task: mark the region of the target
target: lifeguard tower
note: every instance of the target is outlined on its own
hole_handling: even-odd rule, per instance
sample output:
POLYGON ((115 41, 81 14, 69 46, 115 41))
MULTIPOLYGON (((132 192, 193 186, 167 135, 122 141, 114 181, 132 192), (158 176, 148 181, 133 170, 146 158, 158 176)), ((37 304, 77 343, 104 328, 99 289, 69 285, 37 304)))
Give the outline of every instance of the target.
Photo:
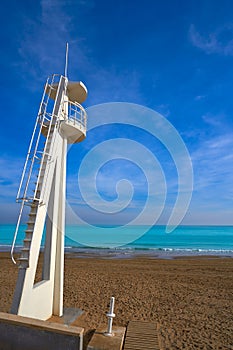
POLYGON ((19 272, 13 300, 11 313, 46 321, 51 315, 63 316, 63 290, 65 207, 67 144, 80 143, 86 136, 86 129, 87 115, 81 104, 87 98, 87 90, 83 82, 69 82, 67 76, 67 54, 66 57, 66 66, 64 75, 54 75, 48 79, 45 85, 43 94, 31 139, 16 200, 21 203, 20 211, 11 251, 12 261, 16 263, 14 256, 14 248, 20 224, 26 207, 29 206, 29 210, 26 230, 22 248, 18 263, 19 272), (35 276, 38 263, 43 232, 45 235, 43 268, 42 279, 35 284, 35 276))

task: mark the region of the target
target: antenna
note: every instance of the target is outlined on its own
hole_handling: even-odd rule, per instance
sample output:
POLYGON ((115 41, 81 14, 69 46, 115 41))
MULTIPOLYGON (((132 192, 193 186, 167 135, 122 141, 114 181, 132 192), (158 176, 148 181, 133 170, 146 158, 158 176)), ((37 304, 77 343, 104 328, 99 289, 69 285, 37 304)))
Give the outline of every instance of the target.
POLYGON ((68 62, 68 41, 66 44, 66 49, 65 64, 65 69, 64 74, 66 78, 67 76, 68 62))

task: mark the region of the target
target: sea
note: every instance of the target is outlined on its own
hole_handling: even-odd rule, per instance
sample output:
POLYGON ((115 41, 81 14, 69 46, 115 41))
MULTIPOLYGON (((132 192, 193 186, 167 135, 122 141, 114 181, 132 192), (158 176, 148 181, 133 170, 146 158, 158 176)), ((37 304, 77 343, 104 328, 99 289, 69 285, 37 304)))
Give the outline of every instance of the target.
MULTIPOLYGON (((166 259, 183 256, 198 256, 205 255, 212 256, 233 257, 233 226, 179 226, 172 232, 168 234, 165 226, 155 226, 151 227, 143 226, 89 226, 67 225, 65 231, 65 248, 66 252, 72 252, 81 257, 102 256, 105 258, 130 258, 137 255, 146 255, 153 257, 166 258, 166 259)), ((15 225, 0 225, 0 251, 10 251, 15 229, 15 225)), ((17 252, 22 245, 25 233, 26 225, 20 226, 15 246, 17 252)), ((45 239, 45 234, 43 234, 41 246, 42 251, 45 239)))

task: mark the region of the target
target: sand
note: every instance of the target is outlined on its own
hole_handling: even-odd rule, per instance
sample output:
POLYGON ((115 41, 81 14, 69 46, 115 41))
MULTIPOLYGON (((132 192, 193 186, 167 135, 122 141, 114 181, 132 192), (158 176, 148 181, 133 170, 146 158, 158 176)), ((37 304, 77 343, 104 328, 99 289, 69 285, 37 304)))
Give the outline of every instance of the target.
MULTIPOLYGON (((65 260, 64 306, 80 308, 86 312, 77 320, 76 324, 84 327, 87 335, 99 325, 108 322, 105 314, 108 310, 109 301, 111 296, 116 297, 116 305, 115 309, 116 317, 113 324, 120 325, 126 325, 129 320, 142 320, 156 322, 158 330, 160 349, 233 349, 233 258, 184 258, 167 260, 138 257, 134 259, 125 260, 121 259, 79 258, 67 254, 65 260)), ((8 253, 0 253, 0 311, 9 312, 17 275, 17 270, 10 261, 8 253)))

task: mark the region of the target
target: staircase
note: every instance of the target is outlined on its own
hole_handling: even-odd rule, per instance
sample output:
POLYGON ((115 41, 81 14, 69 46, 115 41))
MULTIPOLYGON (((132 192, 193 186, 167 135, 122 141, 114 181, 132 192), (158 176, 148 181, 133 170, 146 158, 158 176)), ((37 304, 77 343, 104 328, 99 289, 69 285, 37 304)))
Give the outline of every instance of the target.
POLYGON ((61 109, 64 103, 64 94, 68 79, 62 76, 54 75, 49 79, 47 81, 44 90, 38 114, 34 128, 28 151, 21 178, 19 189, 17 194, 16 201, 21 203, 21 206, 11 249, 11 255, 12 261, 16 264, 14 257, 14 248, 25 205, 30 207, 23 245, 19 259, 19 268, 25 268, 29 267, 29 262, 30 248, 35 225, 38 207, 43 205, 47 206, 48 199, 45 190, 50 165, 53 160, 52 155, 57 133, 59 129, 59 121, 58 117, 61 109))

